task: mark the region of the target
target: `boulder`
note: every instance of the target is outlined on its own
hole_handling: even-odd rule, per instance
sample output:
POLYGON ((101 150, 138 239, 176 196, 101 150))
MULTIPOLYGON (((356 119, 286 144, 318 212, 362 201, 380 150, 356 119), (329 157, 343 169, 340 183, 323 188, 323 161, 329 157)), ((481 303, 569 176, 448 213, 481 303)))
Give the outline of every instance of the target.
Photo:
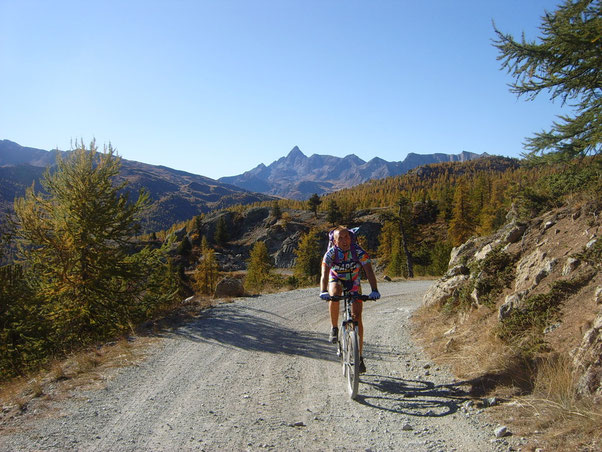
POLYGON ((564 266, 563 265, 562 274, 563 276, 567 276, 578 268, 580 264, 580 260, 575 258, 569 257, 566 262, 564 266))
POLYGON ((229 277, 223 277, 217 284, 215 291, 214 298, 239 297, 244 296, 245 293, 242 281, 238 279, 229 277))
POLYGON ((452 277, 460 275, 470 275, 470 270, 467 266, 463 265, 458 265, 449 269, 447 273, 446 272, 446 277, 452 277))
POLYGON ((509 231, 504 235, 504 241, 508 243, 514 243, 519 241, 522 237, 527 227, 525 224, 520 223, 516 223, 509 227, 509 231))
POLYGON ((540 249, 536 249, 535 251, 521 258, 517 264, 516 268, 515 291, 519 291, 527 289, 540 282, 543 278, 549 274, 557 263, 557 259, 546 259, 548 254, 540 249))
POLYGON ((602 399, 602 312, 600 312, 594 322, 592 328, 587 331, 584 336, 580 346, 575 353, 573 362, 575 370, 579 376, 576 390, 578 395, 585 396, 593 396, 598 399, 602 399))
POLYGON ((451 297, 455 295, 458 289, 464 285, 469 278, 469 275, 460 275, 447 278, 443 278, 429 288, 423 298, 423 303, 425 306, 438 305, 442 305, 451 297))
POLYGON ((522 291, 507 296, 504 303, 500 307, 498 313, 498 320, 501 321, 510 315, 512 311, 516 309, 520 309, 522 300, 526 297, 528 291, 522 291))
POLYGON ((296 259, 296 250, 299 239, 301 234, 299 232, 288 237, 283 241, 281 246, 274 255, 274 263, 277 268, 291 268, 294 266, 296 259))

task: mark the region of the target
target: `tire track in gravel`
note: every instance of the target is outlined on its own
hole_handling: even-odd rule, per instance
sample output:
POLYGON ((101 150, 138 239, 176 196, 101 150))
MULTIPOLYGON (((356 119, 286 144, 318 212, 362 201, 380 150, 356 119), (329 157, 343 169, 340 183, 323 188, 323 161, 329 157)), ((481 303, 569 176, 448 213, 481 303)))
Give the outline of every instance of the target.
POLYGON ((73 399, 61 403, 61 415, 37 420, 33 426, 0 439, 0 451, 16 450, 151 451, 174 450, 322 450, 503 451, 510 446, 504 441, 492 442, 493 427, 476 416, 468 416, 460 410, 467 396, 446 371, 431 365, 410 338, 407 327, 410 314, 419 304, 430 280, 381 284, 382 300, 365 303, 364 318, 366 333, 364 353, 368 370, 362 377, 357 401, 350 401, 334 346, 327 342, 329 323, 326 303, 317 300, 317 289, 306 289, 245 299, 221 305, 203 312, 198 318, 166 335, 150 352, 148 358, 138 366, 121 369, 103 390, 79 391, 73 399))

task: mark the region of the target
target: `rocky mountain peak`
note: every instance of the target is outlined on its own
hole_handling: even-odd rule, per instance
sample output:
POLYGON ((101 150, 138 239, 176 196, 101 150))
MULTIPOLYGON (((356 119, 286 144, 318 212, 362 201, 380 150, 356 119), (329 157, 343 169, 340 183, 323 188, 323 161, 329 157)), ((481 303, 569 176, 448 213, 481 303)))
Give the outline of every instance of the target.
POLYGON ((354 154, 350 154, 342 158, 334 156, 313 154, 309 158, 300 150, 298 146, 294 146, 288 154, 267 166, 258 167, 239 175, 220 178, 219 181, 234 185, 247 190, 294 199, 307 199, 314 193, 323 194, 354 186, 369 180, 404 174, 410 170, 422 165, 447 161, 464 161, 478 158, 482 155, 465 152, 461 155, 445 154, 428 154, 422 155, 410 153, 403 162, 389 162, 381 158, 376 157, 366 162, 354 154))
POLYGON ((291 158, 299 158, 301 157, 306 158, 305 154, 300 150, 298 146, 294 146, 287 156, 286 158, 288 159, 291 158))

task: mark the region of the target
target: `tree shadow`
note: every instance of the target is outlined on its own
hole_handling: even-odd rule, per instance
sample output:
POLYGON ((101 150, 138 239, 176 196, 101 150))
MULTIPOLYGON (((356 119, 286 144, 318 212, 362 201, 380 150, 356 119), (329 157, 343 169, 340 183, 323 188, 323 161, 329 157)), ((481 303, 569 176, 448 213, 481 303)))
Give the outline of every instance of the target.
POLYGON ((363 405, 398 414, 420 417, 439 417, 446 416, 456 413, 463 403, 471 399, 470 393, 461 388, 467 383, 463 382, 443 385, 436 385, 432 382, 421 380, 408 380, 392 377, 376 375, 363 375, 360 381, 376 390, 376 395, 364 394, 360 393, 356 400, 363 405))
POLYGON ((271 312, 238 304, 234 305, 222 305, 202 312, 198 318, 170 333, 192 341, 217 344, 221 346, 253 351, 294 356, 301 356, 328 361, 338 361, 334 346, 327 341, 327 335, 308 331, 302 331, 284 326, 285 318, 271 312), (267 316, 275 318, 268 321, 267 316))

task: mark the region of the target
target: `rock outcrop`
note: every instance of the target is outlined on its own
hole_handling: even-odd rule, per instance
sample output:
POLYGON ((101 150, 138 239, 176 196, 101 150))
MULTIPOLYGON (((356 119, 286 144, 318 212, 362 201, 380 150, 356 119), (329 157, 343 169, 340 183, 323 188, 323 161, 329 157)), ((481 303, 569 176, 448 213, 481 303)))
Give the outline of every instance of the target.
MULTIPOLYGON (((479 274, 471 271, 470 267, 474 267, 488 256, 492 251, 500 249, 504 250, 511 244, 519 241, 526 230, 525 224, 513 220, 489 237, 473 237, 463 244, 453 249, 450 256, 450 260, 447 273, 435 284, 428 290, 423 299, 425 305, 443 305, 449 298, 457 295, 459 290, 479 278, 479 274)), ((479 290, 473 296, 478 304, 479 290)))
MULTIPOLYGON (((519 222, 513 209, 507 218, 508 224, 490 236, 472 238, 462 245, 453 249, 447 273, 428 290, 423 299, 424 304, 440 306, 460 300, 478 309, 486 299, 488 307, 501 323, 515 313, 526 313, 530 300, 537 300, 540 304, 553 299, 555 315, 542 327, 541 334, 549 351, 572 356, 574 369, 578 382, 576 390, 579 395, 602 398, 602 284, 599 235, 601 229, 601 221, 595 206, 561 207, 524 223, 519 222), (492 297, 491 288, 487 284, 491 263, 507 262, 506 266, 497 267, 494 272, 503 273, 502 283, 492 297), (503 253, 508 260, 499 260, 503 253)), ((449 341, 455 340, 451 332, 449 341)))

